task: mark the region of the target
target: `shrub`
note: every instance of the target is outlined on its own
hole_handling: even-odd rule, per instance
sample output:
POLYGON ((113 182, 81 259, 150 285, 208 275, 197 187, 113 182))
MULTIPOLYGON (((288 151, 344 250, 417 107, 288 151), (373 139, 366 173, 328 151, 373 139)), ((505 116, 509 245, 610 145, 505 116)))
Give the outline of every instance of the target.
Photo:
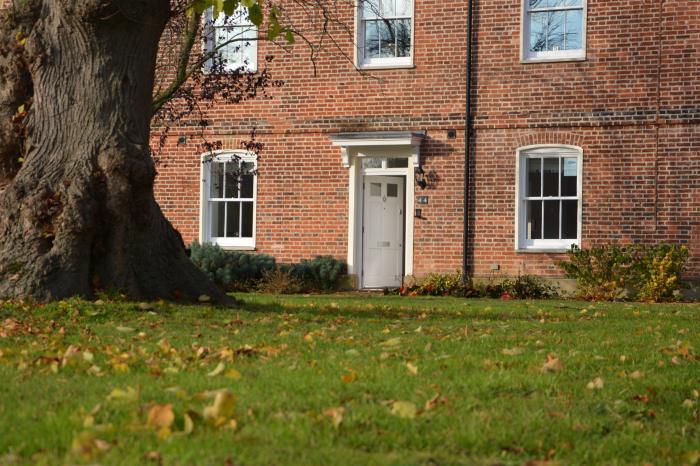
POLYGON ((191 261, 199 268, 214 282, 227 291, 248 291, 255 288, 257 282, 263 278, 264 273, 275 269, 275 259, 271 256, 263 254, 250 254, 234 251, 226 251, 217 245, 207 244, 201 245, 195 242, 191 247, 191 261))
POLYGON ((453 274, 435 273, 430 273, 418 281, 407 282, 399 290, 399 294, 403 295, 420 296, 454 296, 467 297, 476 296, 470 281, 463 283, 462 277, 462 273, 459 271, 453 274))
POLYGON ((567 253, 569 261, 559 262, 568 277, 576 279, 578 296, 586 299, 603 300, 614 300, 624 298, 635 298, 647 301, 664 301, 675 300, 683 286, 680 277, 688 257, 688 249, 684 246, 663 244, 655 246, 635 245, 624 247, 613 244, 583 249, 574 247, 567 253))
POLYGON ((558 264, 565 272, 567 277, 577 279, 577 295, 583 299, 604 300, 613 300, 621 298, 624 294, 631 274, 633 260, 632 256, 626 249, 614 244, 603 246, 598 246, 587 249, 581 249, 575 246, 567 253, 569 262, 562 261, 558 264))
POLYGON ((506 279, 500 284, 501 292, 501 297, 507 297, 515 299, 547 299, 556 297, 558 294, 556 288, 540 277, 529 275, 520 275, 513 279, 506 279))
POLYGON ((462 276, 461 272, 453 274, 431 273, 424 277, 417 290, 417 294, 421 295, 444 296, 458 293, 462 285, 462 276))
POLYGON ((684 246, 679 246, 663 244, 656 247, 643 249, 640 254, 635 268, 638 279, 638 298, 643 301, 655 302, 676 300, 684 285, 680 279, 681 273, 689 255, 688 249, 684 246))
POLYGON ((277 267, 272 270, 265 271, 262 278, 259 282, 257 287, 258 291, 265 293, 278 294, 295 294, 304 291, 304 284, 297 278, 293 276, 291 267, 277 267))
POLYGON ((303 283, 306 289, 329 291, 338 289, 340 285, 342 277, 346 273, 347 267, 345 263, 330 256, 319 256, 310 260, 304 260, 297 264, 291 265, 291 275, 303 283))

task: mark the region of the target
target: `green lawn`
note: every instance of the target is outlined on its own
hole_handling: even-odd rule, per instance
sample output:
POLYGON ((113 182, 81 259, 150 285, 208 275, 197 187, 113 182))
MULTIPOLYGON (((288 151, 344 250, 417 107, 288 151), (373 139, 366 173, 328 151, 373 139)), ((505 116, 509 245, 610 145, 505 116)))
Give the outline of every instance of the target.
POLYGON ((155 304, 64 302, 43 307, 0 304, 0 464, 167 464, 262 465, 423 464, 700 464, 700 447, 700 305, 597 304, 571 301, 513 301, 391 297, 358 295, 293 297, 238 295, 244 304, 237 310, 155 304))

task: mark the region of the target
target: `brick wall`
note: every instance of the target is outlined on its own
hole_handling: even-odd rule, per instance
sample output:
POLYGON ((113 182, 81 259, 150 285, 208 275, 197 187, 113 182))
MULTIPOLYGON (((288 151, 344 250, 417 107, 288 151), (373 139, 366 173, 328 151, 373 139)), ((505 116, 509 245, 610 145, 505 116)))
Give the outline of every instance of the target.
POLYGON ((515 187, 516 148, 532 144, 572 144, 583 148, 583 245, 612 242, 669 242, 687 244, 692 250, 689 276, 700 277, 700 32, 700 2, 619 1, 615 2, 588 0, 588 60, 581 62, 520 64, 520 1, 477 2, 475 31, 478 41, 475 63, 475 156, 473 162, 473 260, 476 275, 492 275, 491 264, 499 264, 501 274, 533 273, 552 276, 562 275, 555 262, 562 258, 555 254, 516 253, 514 249, 515 187))
MULTIPOLYGON (((551 276, 562 275, 556 264, 561 255, 514 252, 515 180, 516 148, 532 144, 572 144, 583 148, 583 245, 610 242, 677 242, 691 246, 690 276, 700 276, 700 3, 690 0, 673 2, 588 0, 587 59, 581 62, 520 64, 520 0, 479 0, 475 3, 474 104, 475 135, 471 185, 470 236, 473 270, 477 276, 492 275, 491 264, 499 264, 501 274, 533 273, 551 276)), ((341 166, 339 150, 329 143, 328 134, 342 131, 428 130, 422 150, 426 172, 433 171, 437 181, 426 191, 415 194, 431 196, 429 205, 423 207, 423 219, 415 219, 415 272, 454 271, 461 265, 462 221, 463 126, 465 90, 466 9, 463 2, 417 0, 415 22, 415 68, 357 73, 341 53, 327 48, 316 61, 316 77, 306 49, 298 45, 288 55, 261 41, 258 60, 270 52, 276 56, 270 67, 273 78, 285 80, 285 86, 271 91, 272 98, 216 107, 209 138, 223 140, 225 147, 236 148, 254 126, 264 146, 259 167, 257 248, 286 262, 323 253, 345 258, 347 251, 348 171, 341 166), (447 139, 449 128, 457 131, 457 139, 447 139)), ((163 208, 188 242, 198 236, 200 152, 188 121, 174 130, 159 171, 157 194, 163 208), (184 145, 176 145, 178 136, 189 137, 184 145)), ((338 33, 339 47, 352 57, 352 37, 338 33)), ((353 25, 353 11, 339 11, 346 24, 353 25)))
MULTIPOLYGON (((307 49, 298 42, 289 55, 263 41, 259 42, 259 65, 266 54, 274 54, 274 59, 269 66, 273 78, 286 81, 283 87, 269 90, 270 99, 258 99, 235 105, 218 105, 214 112, 208 138, 223 141, 225 148, 237 149, 253 128, 257 129, 256 138, 265 144, 259 162, 256 248, 260 251, 274 255, 281 261, 292 261, 328 253, 345 260, 348 247, 348 169, 343 167, 339 148, 331 145, 329 134, 357 131, 428 131, 422 149, 424 167, 437 173, 439 180, 429 190, 417 194, 430 196, 430 204, 423 208, 423 220, 415 219, 415 269, 422 273, 437 270, 456 270, 461 264, 462 236, 462 194, 464 106, 465 92, 466 15, 458 1, 421 1, 417 9, 415 25, 415 67, 410 69, 377 70, 359 74, 348 59, 329 47, 316 60, 316 76, 307 49), (460 137, 447 140, 447 132, 455 129, 460 137)), ((156 188, 158 200, 166 214, 189 242, 197 238, 199 225, 199 157, 202 151, 193 135, 190 121, 174 129, 160 165, 156 188), (177 145, 178 136, 189 137, 185 145, 177 145)), ((344 53, 352 58, 354 38, 336 29, 335 36, 344 53)), ((341 20, 352 27, 354 20, 352 8, 340 12, 341 20)))

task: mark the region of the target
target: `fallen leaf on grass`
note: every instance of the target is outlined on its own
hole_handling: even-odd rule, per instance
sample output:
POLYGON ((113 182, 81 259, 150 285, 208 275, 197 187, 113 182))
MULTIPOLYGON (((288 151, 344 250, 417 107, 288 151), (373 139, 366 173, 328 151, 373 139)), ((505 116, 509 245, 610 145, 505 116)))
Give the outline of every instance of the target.
POLYGON ((137 391, 131 387, 127 387, 125 390, 118 388, 113 389, 107 397, 107 401, 119 401, 132 402, 137 400, 139 396, 137 391))
POLYGON ((684 408, 691 409, 696 405, 696 402, 692 400, 686 398, 682 404, 682 405, 684 408))
POLYGON ((225 369, 225 364, 221 361, 216 367, 216 368, 207 374, 210 377, 214 377, 220 375, 225 369))
POLYGON ((346 383, 350 383, 356 381, 358 377, 356 372, 355 371, 351 371, 346 374, 340 377, 346 383))
POLYGON ((601 377, 597 377, 591 381, 587 384, 587 389, 591 390, 598 389, 602 389, 604 386, 604 382, 602 378, 601 377))
POLYGON ((216 427, 220 427, 231 421, 230 419, 233 415, 235 410, 235 398, 233 394, 230 390, 224 389, 216 392, 214 403, 210 406, 205 407, 203 411, 203 416, 206 421, 216 427))
POLYGON ((85 462, 93 460, 97 456, 109 450, 111 446, 109 443, 101 439, 95 437, 94 433, 87 431, 83 431, 74 437, 71 444, 71 452, 75 455, 81 457, 85 462))
POLYGON ((415 376, 416 375, 418 374, 418 367, 407 361, 406 366, 410 374, 415 376))
POLYGON ((338 429, 343 421, 345 411, 345 407, 337 407, 333 408, 329 408, 323 411, 324 416, 330 417, 334 428, 338 429))
POLYGON ((155 404, 148 410, 148 416, 147 425, 151 427, 156 427, 160 428, 165 427, 170 427, 174 421, 175 417, 172 407, 172 404, 159 405, 155 404))
POLYGON ((408 419, 415 419, 417 412, 417 408, 415 404, 411 402, 403 401, 396 401, 392 403, 391 412, 392 414, 401 418, 408 419))
POLYGON ((130 327, 122 326, 117 326, 116 329, 117 331, 125 333, 134 331, 134 329, 130 327))
POLYGON ((173 424, 175 417, 174 413, 172 409, 172 404, 167 404, 165 405, 153 405, 148 412, 148 416, 147 425, 156 429, 158 438, 161 439, 169 438, 172 433, 170 426, 173 424))
POLYGON ((379 343, 379 346, 386 348, 392 348, 400 345, 401 341, 401 337, 394 337, 383 342, 379 343))
POLYGON ((522 348, 518 347, 513 347, 515 348, 505 348, 501 350, 501 353, 508 356, 514 356, 522 354, 524 350, 522 348))
POLYGON ((445 397, 443 397, 438 394, 435 395, 435 396, 428 400, 426 402, 424 406, 424 411, 430 411, 436 409, 440 404, 444 405, 448 403, 448 399, 445 397))
POLYGON ((543 365, 541 369, 542 373, 553 373, 561 371, 563 369, 563 365, 558 357, 552 354, 547 355, 547 361, 543 365))
POLYGON ((239 371, 233 368, 227 370, 224 375, 225 377, 230 379, 237 380, 241 379, 242 375, 239 371))

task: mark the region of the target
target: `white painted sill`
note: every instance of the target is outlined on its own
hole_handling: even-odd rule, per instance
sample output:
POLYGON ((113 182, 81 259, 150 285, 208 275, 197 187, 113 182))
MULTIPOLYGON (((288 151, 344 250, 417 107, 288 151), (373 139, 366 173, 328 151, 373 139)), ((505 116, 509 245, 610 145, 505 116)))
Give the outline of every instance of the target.
POLYGON ((253 246, 220 246, 222 250, 231 251, 255 251, 257 247, 253 246))
POLYGON ((540 248, 536 249, 535 248, 531 249, 517 249, 514 251, 518 254, 522 254, 535 253, 540 254, 547 253, 556 254, 567 253, 571 249, 546 249, 540 248))
POLYGON ((364 71, 384 70, 401 69, 412 69, 416 68, 415 64, 411 63, 413 64, 393 65, 362 65, 362 64, 358 66, 358 69, 364 71))
POLYGON ((550 63, 567 62, 580 62, 587 61, 586 55, 581 57, 567 57, 535 58, 521 58, 520 63, 523 64, 550 63))

